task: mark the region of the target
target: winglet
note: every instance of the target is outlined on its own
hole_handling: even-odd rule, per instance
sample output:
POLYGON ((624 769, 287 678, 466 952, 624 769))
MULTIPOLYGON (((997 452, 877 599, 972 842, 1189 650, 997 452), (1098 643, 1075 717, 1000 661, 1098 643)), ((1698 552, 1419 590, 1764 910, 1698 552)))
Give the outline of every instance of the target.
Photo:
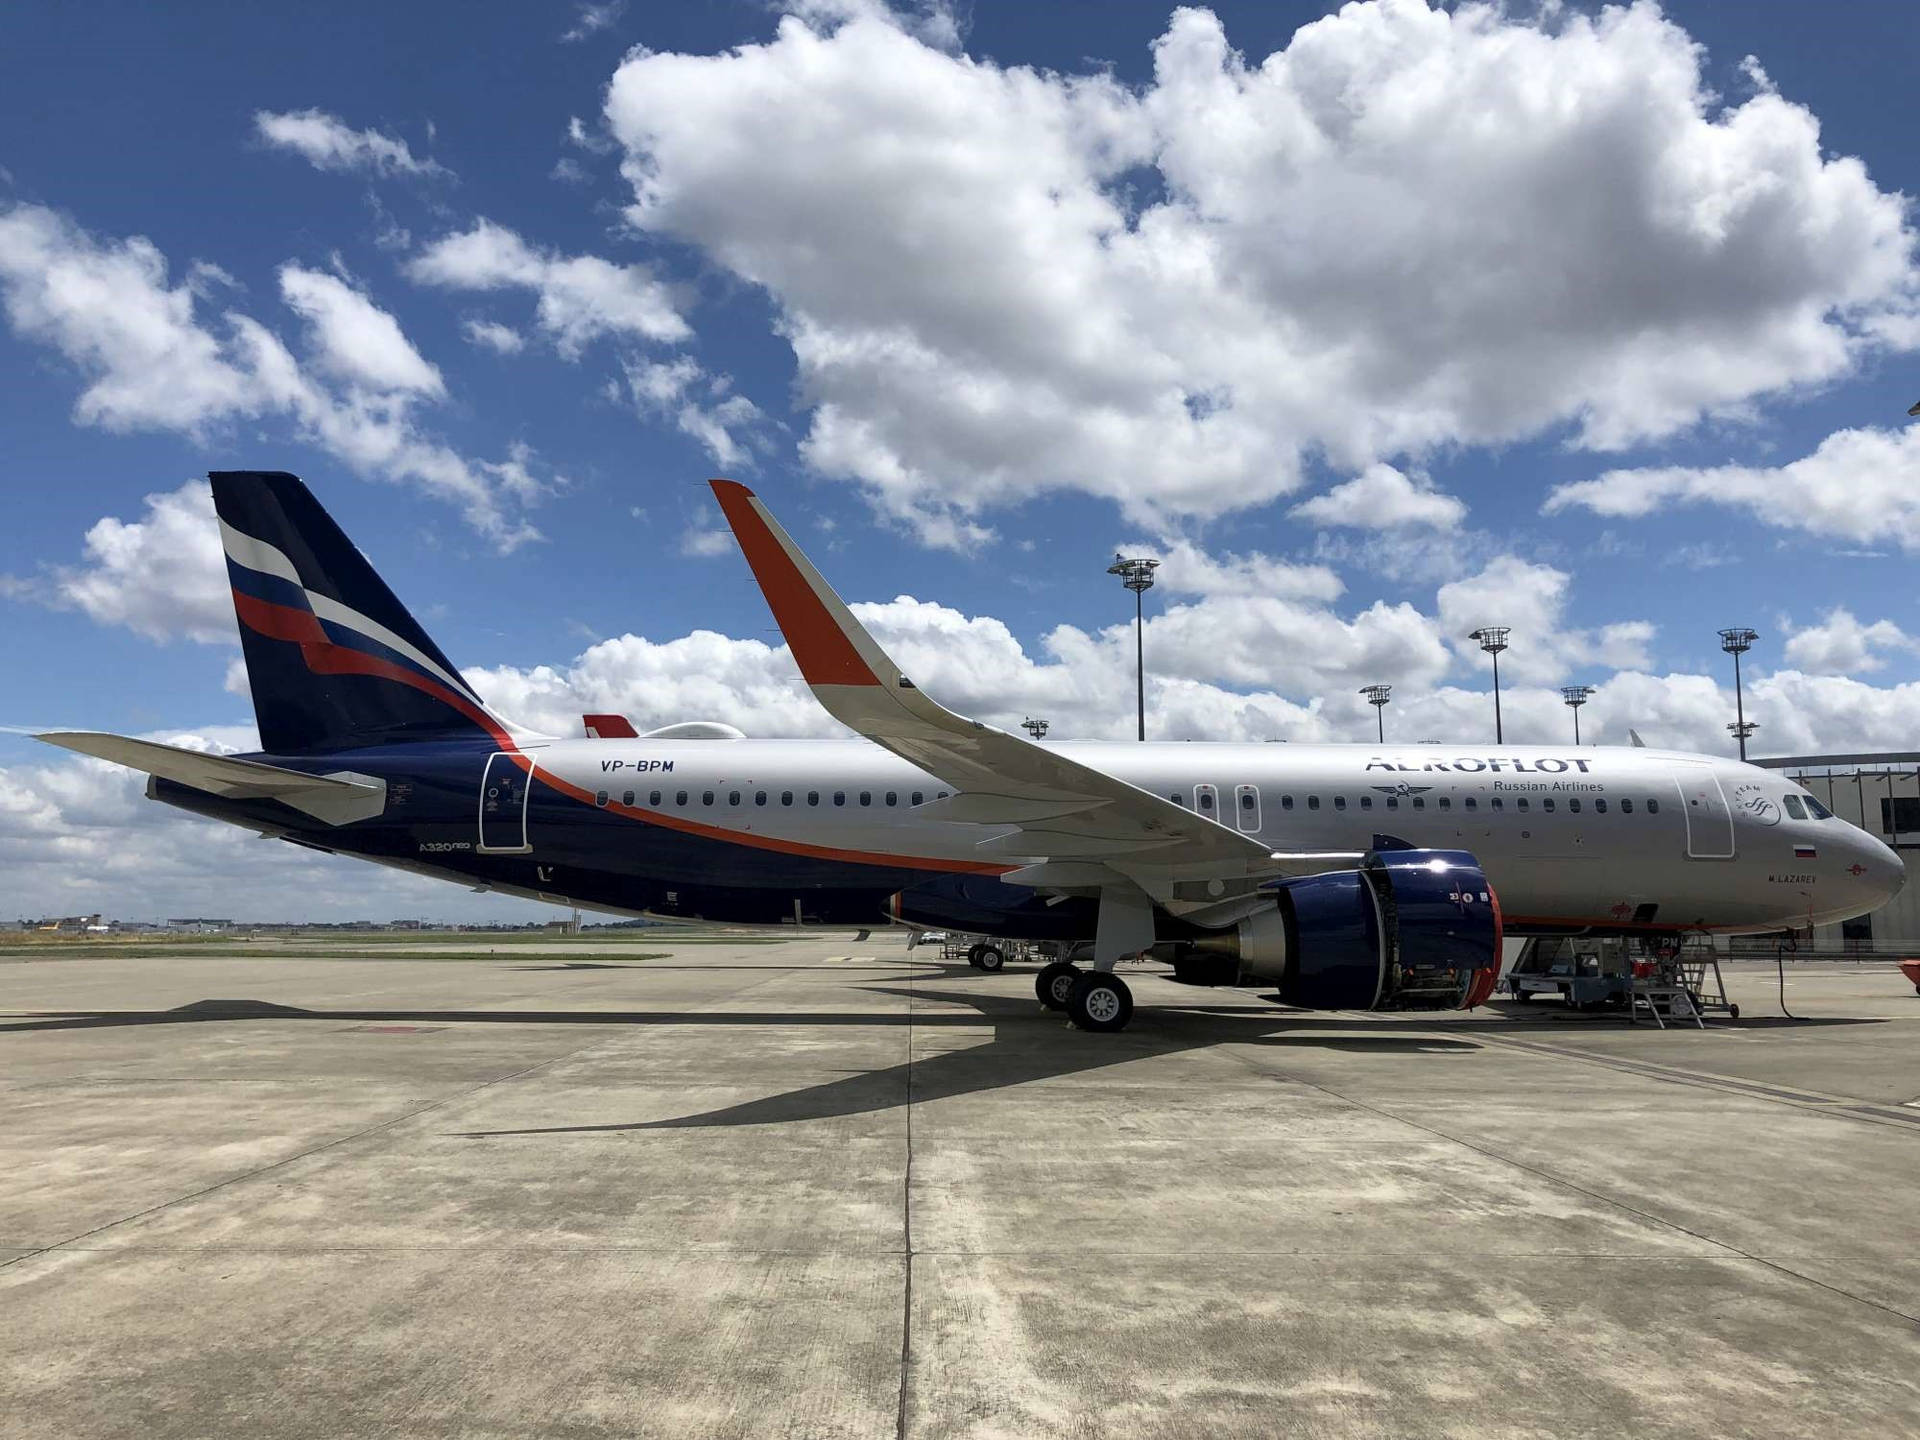
POLYGON ((808 685, 813 686, 882 686, 878 672, 892 666, 829 585, 748 487, 729 480, 713 479, 710 485, 808 685))

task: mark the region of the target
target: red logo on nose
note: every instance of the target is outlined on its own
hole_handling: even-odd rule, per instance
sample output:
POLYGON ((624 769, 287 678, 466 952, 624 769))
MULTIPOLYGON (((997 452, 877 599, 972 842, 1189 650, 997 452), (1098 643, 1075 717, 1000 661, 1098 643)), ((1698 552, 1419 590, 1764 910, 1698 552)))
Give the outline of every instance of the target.
POLYGON ((1865 872, 1866 867, 1858 863, 1848 866, 1848 873, 1857 877, 1865 872))

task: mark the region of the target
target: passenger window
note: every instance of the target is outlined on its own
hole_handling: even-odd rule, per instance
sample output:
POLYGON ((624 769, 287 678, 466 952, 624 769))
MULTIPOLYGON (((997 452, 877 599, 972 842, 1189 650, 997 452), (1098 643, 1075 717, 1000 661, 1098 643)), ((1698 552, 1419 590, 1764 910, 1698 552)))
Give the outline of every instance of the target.
POLYGON ((754 802, 756 806, 763 807, 767 805, 768 801, 768 794, 764 791, 756 791, 754 802))
POLYGON ((923 796, 924 792, 918 791, 911 792, 910 803, 913 806, 920 806, 923 802, 923 796))
POLYGON ((1255 801, 1253 796, 1250 792, 1243 790, 1239 797, 1240 808, 1244 811, 1252 811, 1255 807, 1255 801))
POLYGON ((1530 810, 1528 798, 1521 797, 1516 800, 1516 809, 1523 812, 1530 810))
POLYGON ((1363 795, 1359 799, 1359 804, 1361 809, 1365 810, 1373 808, 1373 801, 1371 796, 1363 795))
POLYGON ((742 799, 742 795, 740 791, 734 790, 729 793, 728 804, 731 806, 740 806, 742 799))
POLYGON ((1633 805, 1630 798, 1622 798, 1620 802, 1620 809, 1622 814, 1631 814, 1633 811, 1633 805))
POLYGON ((663 796, 661 791, 657 790, 649 791, 648 802, 649 806, 657 807, 661 804, 663 796))
POLYGON ((622 802, 622 806, 631 807, 635 804, 635 792, 631 790, 623 791, 622 802))
POLYGON ((702 793, 702 804, 705 806, 712 806, 715 802, 715 792, 711 791, 706 791, 702 793))
POLYGON ((1320 809, 1320 798, 1316 795, 1309 795, 1307 798, 1307 808, 1311 811, 1316 811, 1320 809))
POLYGON ((1491 810, 1500 811, 1504 809, 1504 800, 1500 797, 1491 797, 1489 803, 1491 810))
POLYGON ((1437 802, 1438 808, 1442 810, 1450 810, 1451 806, 1451 800, 1447 797, 1440 797, 1437 802))
POLYGON ((689 801, 689 792, 683 790, 676 792, 675 805, 685 807, 689 801))
POLYGON ((1807 818, 1798 795, 1788 794, 1783 797, 1783 803, 1787 813, 1790 817, 1799 820, 1803 820, 1807 818))
POLYGON ((1281 796, 1281 807, 1283 811, 1291 811, 1294 807, 1294 797, 1289 794, 1281 796))
POLYGON ((1542 807, 1545 812, 1552 812, 1555 810, 1555 801, 1551 798, 1544 798, 1542 802, 1542 807))
POLYGON ((1568 809, 1570 813, 1580 813, 1581 809, 1581 801, 1577 798, 1570 798, 1568 802, 1568 809))
POLYGON ((1413 809, 1418 810, 1425 810, 1425 801, 1423 797, 1412 797, 1411 804, 1413 809))
POLYGON ((1399 807, 1399 801, 1397 797, 1390 796, 1385 799, 1385 807, 1390 810, 1397 810, 1399 807))
POLYGON ((865 791, 859 792, 858 802, 861 806, 866 807, 871 805, 872 797, 871 792, 865 791))
POLYGON ((1333 799, 1334 809, 1344 811, 1347 807, 1347 798, 1343 795, 1336 795, 1333 799))
POLYGON ((885 794, 885 804, 890 807, 896 806, 898 802, 898 793, 890 791, 885 794))
POLYGON ((1649 797, 1646 801, 1646 811, 1650 814, 1655 814, 1659 813, 1659 802, 1655 799, 1649 797))
POLYGON ((598 807, 605 807, 609 802, 609 794, 606 790, 597 791, 595 802, 598 807))
POLYGON ((1169 796, 1170 800, 1177 805, 1185 807, 1185 800, 1182 794, 1176 792, 1169 796))
POLYGON ((1477 797, 1469 796, 1464 798, 1463 804, 1465 809, 1470 811, 1477 810, 1477 797))
POLYGON ((1596 798, 1594 805, 1596 813, 1606 813, 1608 808, 1607 801, 1603 798, 1596 798))
POLYGON ((1194 786, 1195 808, 1210 817, 1216 806, 1216 788, 1208 783, 1194 786))
POLYGON ((810 791, 807 795, 807 804, 810 806, 818 806, 820 802, 820 792, 810 791))
POLYGON ((846 792, 841 792, 837 791, 833 793, 832 799, 834 806, 844 806, 846 802, 846 792))
POLYGON ((1819 820, 1834 818, 1833 813, 1813 796, 1809 795, 1804 797, 1804 803, 1812 819, 1819 820))
POLYGON ((780 798, 780 802, 782 806, 791 807, 794 801, 794 792, 790 791, 782 791, 780 798))

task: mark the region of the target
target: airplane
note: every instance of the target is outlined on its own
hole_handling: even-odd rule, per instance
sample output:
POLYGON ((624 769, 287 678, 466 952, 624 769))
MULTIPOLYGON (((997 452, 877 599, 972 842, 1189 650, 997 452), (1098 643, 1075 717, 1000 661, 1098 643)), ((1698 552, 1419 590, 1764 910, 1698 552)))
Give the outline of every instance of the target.
POLYGON ((1667 946, 1689 933, 1744 934, 1835 922, 1876 908, 1905 883, 1900 857, 1777 773, 1715 757, 1641 747, 1036 741, 949 711, 901 671, 749 488, 719 479, 711 487, 813 695, 859 739, 749 739, 724 722, 694 721, 639 734, 619 716, 589 716, 586 739, 533 734, 492 712, 295 475, 226 470, 209 476, 263 750, 232 757, 97 732, 50 732, 37 738, 148 773, 150 798, 318 851, 347 855, 512 895, 630 915, 760 926, 857 928, 885 923, 1055 944, 1059 956, 1035 977, 1038 1001, 1091 1033, 1124 1029, 1135 1007, 1118 962, 1155 954, 1183 984, 1267 986, 1292 1007, 1358 1010, 1473 1007, 1494 989, 1506 935, 1617 934, 1667 946))

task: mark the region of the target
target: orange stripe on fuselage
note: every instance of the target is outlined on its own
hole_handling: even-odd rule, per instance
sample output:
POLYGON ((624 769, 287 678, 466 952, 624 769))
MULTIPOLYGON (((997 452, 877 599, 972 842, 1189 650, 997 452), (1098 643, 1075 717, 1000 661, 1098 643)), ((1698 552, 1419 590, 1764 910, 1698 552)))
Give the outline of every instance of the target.
POLYGON ((735 481, 714 479, 711 486, 808 685, 843 685, 878 686, 879 681, 755 506, 753 492, 735 481))

